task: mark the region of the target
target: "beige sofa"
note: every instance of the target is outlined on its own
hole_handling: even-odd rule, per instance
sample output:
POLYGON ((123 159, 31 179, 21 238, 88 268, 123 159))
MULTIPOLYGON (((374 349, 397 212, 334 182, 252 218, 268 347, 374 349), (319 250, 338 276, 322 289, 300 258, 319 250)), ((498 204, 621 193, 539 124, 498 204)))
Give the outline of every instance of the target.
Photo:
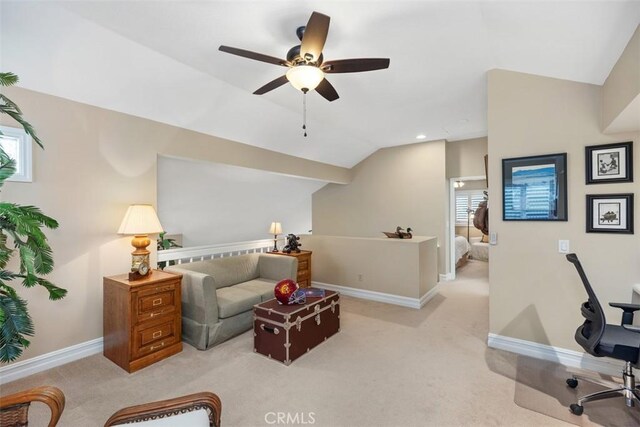
POLYGON ((274 298, 274 286, 280 279, 296 279, 297 269, 297 259, 293 257, 267 254, 249 254, 189 263, 166 267, 165 271, 182 274, 182 334, 183 340, 201 350, 207 349, 250 329, 252 325, 252 308, 255 304, 274 298))

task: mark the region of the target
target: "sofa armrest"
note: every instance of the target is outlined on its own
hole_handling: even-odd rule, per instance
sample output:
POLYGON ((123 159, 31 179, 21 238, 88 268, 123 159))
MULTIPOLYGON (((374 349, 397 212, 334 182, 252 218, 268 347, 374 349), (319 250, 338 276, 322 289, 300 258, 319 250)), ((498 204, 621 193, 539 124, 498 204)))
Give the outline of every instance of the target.
POLYGON ((285 279, 290 279, 295 281, 297 277, 298 260, 294 257, 268 254, 261 254, 258 263, 258 268, 260 277, 272 280, 279 281, 285 279))
POLYGON ((181 268, 175 266, 165 267, 165 271, 182 274, 181 296, 182 294, 182 316, 193 320, 200 324, 210 324, 218 322, 218 305, 215 282, 214 278, 210 275, 181 268))

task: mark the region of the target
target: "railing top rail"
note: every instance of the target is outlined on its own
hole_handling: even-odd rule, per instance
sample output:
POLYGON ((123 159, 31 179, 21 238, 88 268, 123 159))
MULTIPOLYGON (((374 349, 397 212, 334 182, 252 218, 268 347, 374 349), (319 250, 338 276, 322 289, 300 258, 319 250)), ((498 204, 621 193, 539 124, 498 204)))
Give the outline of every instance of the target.
POLYGON ((207 245, 183 248, 175 248, 158 251, 158 261, 166 261, 190 258, 195 258, 212 255, 263 248, 273 245, 273 239, 264 239, 260 240, 207 245))

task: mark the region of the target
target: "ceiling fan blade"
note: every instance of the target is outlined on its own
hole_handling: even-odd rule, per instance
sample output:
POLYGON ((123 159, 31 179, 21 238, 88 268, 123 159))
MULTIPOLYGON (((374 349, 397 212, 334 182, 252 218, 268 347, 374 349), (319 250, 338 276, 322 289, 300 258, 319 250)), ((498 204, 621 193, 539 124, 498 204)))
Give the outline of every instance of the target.
POLYGON ((361 58, 359 59, 350 59, 326 61, 322 64, 322 70, 327 73, 342 73, 359 72, 370 71, 389 68, 390 60, 389 58, 361 58))
POLYGON ((277 65, 289 67, 290 65, 288 61, 274 57, 250 51, 231 47, 222 45, 219 48, 220 51, 259 61, 277 65))
POLYGON ((253 94, 260 95, 261 95, 279 87, 287 83, 288 81, 286 75, 284 75, 280 77, 271 81, 260 88, 253 92, 253 94))
POLYGON ((335 100, 339 98, 338 94, 334 87, 330 84, 326 78, 321 81, 321 82, 315 89, 318 93, 330 102, 335 100))
POLYGON ((330 17, 326 15, 317 12, 313 12, 306 26, 301 44, 300 53, 301 57, 312 61, 317 61, 321 54, 327 37, 330 21, 330 17), (308 59, 308 55, 312 55, 312 58, 308 59))

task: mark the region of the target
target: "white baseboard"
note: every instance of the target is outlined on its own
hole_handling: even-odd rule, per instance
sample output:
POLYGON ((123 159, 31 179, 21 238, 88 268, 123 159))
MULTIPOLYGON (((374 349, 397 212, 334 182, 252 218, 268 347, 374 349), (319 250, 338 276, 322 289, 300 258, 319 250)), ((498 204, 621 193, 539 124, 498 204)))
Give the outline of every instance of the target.
POLYGON ((0 367, 0 384, 5 384, 33 374, 77 360, 82 358, 103 352, 103 337, 92 340, 48 353, 32 358, 17 362, 6 366, 0 367))
POLYGON ((439 280, 442 281, 451 281, 455 279, 455 273, 447 273, 445 274, 439 274, 439 280))
POLYGON ((568 367, 578 368, 610 375, 620 376, 625 364, 609 358, 597 358, 585 353, 519 339, 488 333, 488 346, 494 348, 511 352, 538 359, 555 362, 568 367))
POLYGON ((420 298, 412 298, 374 291, 360 289, 313 281, 312 286, 320 288, 335 291, 347 296, 402 306, 411 308, 420 309, 431 299, 438 293, 439 285, 436 285, 435 287, 420 298))

